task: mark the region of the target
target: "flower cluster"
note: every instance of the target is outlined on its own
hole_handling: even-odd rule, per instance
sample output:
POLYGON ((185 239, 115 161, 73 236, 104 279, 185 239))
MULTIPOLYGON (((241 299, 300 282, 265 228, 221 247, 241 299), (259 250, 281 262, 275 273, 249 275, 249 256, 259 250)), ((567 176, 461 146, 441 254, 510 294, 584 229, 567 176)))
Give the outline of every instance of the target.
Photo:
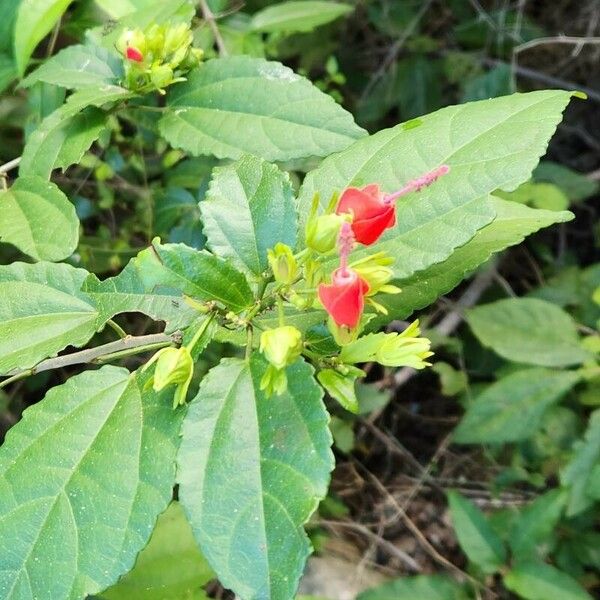
POLYGON ((168 24, 160 25, 154 24, 144 31, 138 29, 124 31, 117 42, 117 49, 123 56, 125 60, 125 87, 134 91, 148 91, 155 89, 164 94, 164 88, 176 82, 186 80, 183 76, 190 70, 199 65, 202 59, 203 51, 192 47, 193 35, 188 25, 182 24, 168 24))

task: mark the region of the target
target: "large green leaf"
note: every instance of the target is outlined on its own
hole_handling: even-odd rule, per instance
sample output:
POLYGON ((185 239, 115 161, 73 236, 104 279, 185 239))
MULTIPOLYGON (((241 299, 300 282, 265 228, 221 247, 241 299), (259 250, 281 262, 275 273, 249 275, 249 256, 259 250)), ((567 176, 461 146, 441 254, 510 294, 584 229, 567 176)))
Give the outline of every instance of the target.
POLYGON ((181 148, 196 155, 213 154, 220 158, 239 158, 245 153, 255 154, 269 160, 285 160, 309 156, 324 156, 347 147, 356 139, 364 135, 364 131, 355 124, 351 116, 330 97, 288 68, 278 63, 242 56, 210 60, 188 75, 188 81, 172 87, 168 99, 168 110, 160 122, 160 132, 174 147, 181 148))
POLYGON ((0 453, 0 596, 5 600, 77 600, 101 591, 132 568, 137 554, 148 541, 158 514, 164 510, 171 498, 175 472, 174 468, 182 411, 173 412, 168 397, 141 391, 144 383, 124 369, 108 366, 96 371, 86 372, 49 391, 44 400, 25 411, 22 421, 10 430, 0 453))
POLYGON ((572 516, 578 514, 592 505, 595 499, 595 494, 590 484, 595 468, 600 463, 600 409, 594 411, 591 415, 584 439, 579 441, 574 445, 572 459, 561 473, 561 484, 570 491, 567 506, 567 515, 572 516))
MULTIPOLYGON (((404 279, 393 282, 402 289, 402 293, 396 295, 377 297, 388 310, 391 318, 405 319, 416 310, 426 307, 442 295, 450 291, 479 266, 485 262, 495 253, 522 242, 525 237, 543 228, 558 222, 564 222, 573 219, 573 214, 566 211, 559 212, 534 209, 512 202, 493 197, 493 205, 497 215, 491 223, 478 231, 470 241, 458 248, 443 262, 435 264, 404 279)), ((390 317, 380 318, 375 320, 376 325, 387 323, 390 317)))
POLYGON ((0 52, 0 92, 4 91, 8 86, 16 77, 16 72, 14 64, 12 57, 4 53, 0 52))
POLYGON ((167 293, 177 292, 201 301, 215 301, 234 311, 239 312, 250 306, 254 300, 252 292, 245 277, 228 262, 205 251, 199 251, 182 244, 161 244, 155 240, 151 248, 139 254, 136 260, 138 275, 146 289, 155 293, 167 293))
POLYGON ((508 589, 512 591, 525 600, 592 600, 592 598, 578 582, 569 575, 545 563, 535 563, 525 563, 514 568, 504 576, 504 583, 508 589))
POLYGON ((214 574, 199 551, 188 523, 179 503, 173 502, 159 518, 148 544, 137 558, 134 569, 123 577, 116 585, 100 595, 103 600, 209 600, 201 587, 214 578, 214 574))
POLYGON ((124 100, 132 96, 131 92, 118 86, 106 85, 85 88, 74 93, 67 99, 65 104, 46 117, 29 137, 24 150, 19 171, 20 175, 35 175, 49 179, 52 170, 59 167, 64 169, 73 164, 78 162, 104 129, 106 121, 106 113, 97 107, 124 100))
POLYGON ((363 591, 356 600, 465 600, 469 598, 463 586, 448 577, 441 575, 420 575, 416 576, 406 576, 383 584, 377 587, 363 591))
POLYGON ((555 371, 539 368, 534 368, 516 372, 506 376, 490 386, 469 405, 465 415, 454 433, 454 441, 458 443, 503 443, 524 440, 536 433, 546 410, 554 404, 578 382, 580 377, 577 373, 566 371, 555 371))
POLYGON ((580 364, 589 358, 589 354, 580 344, 575 322, 567 313, 557 306, 546 301, 534 298, 508 298, 488 304, 481 305, 467 311, 466 319, 473 332, 482 344, 506 359, 516 362, 551 367, 559 367, 580 364))
POLYGON ((65 264, 39 263, 33 265, 17 262, 7 266, 0 266, 0 359, 0 374, 5 374, 16 368, 30 368, 43 359, 52 356, 69 345, 79 346, 87 342, 101 326, 98 310, 90 299, 79 291, 89 272, 65 264))
POLYGON ((247 156, 232 165, 216 168, 205 200, 200 203, 204 229, 210 247, 215 254, 232 260, 236 266, 256 276, 260 275, 268 267, 267 250, 280 241, 294 249, 296 242, 297 224, 294 195, 288 176, 275 166, 253 156, 247 156))
POLYGON ((506 558, 506 549, 480 510, 471 502, 456 492, 452 491, 448 493, 449 504, 452 521, 457 538, 461 547, 470 560, 481 568, 485 573, 494 573, 502 567, 506 558))
POLYGON ((102 8, 112 19, 119 19, 127 15, 146 8, 154 6, 157 4, 157 0, 96 0, 96 4, 102 8))
POLYGON ((54 184, 36 176, 18 178, 10 189, 0 192, 0 240, 11 243, 25 253, 37 260, 60 261, 70 256, 77 246, 79 231, 79 223, 74 207, 60 189, 54 184))
MULTIPOLYGON (((572 93, 561 91, 540 91, 448 107, 416 120, 377 133, 328 158, 305 178, 300 197, 301 215, 306 215, 315 192, 319 192, 323 205, 327 204, 332 194, 347 187, 378 183, 385 192, 398 191, 408 180, 444 164, 451 166, 451 171, 430 187, 400 200, 397 205, 397 225, 385 233, 375 248, 388 252, 397 259, 394 268, 397 277, 404 278, 435 263, 445 260, 455 248, 464 244, 482 227, 491 222, 495 215, 494 208, 487 195, 498 188, 511 190, 529 177, 558 123, 572 93)), ((370 253, 373 248, 364 248, 353 253, 357 258, 370 253)))
POLYGON ((73 0, 21 0, 17 13, 14 31, 14 53, 18 72, 22 75, 33 52, 38 43, 49 33, 73 0))
POLYGON ((178 458, 178 476, 181 502, 204 554, 224 585, 246 600, 290 600, 294 595, 310 546, 302 527, 326 492, 333 460, 330 449, 331 441, 321 389, 314 380, 312 369, 300 360, 287 369, 288 391, 280 396, 266 397, 259 386, 267 365, 260 356, 254 355, 249 362, 236 359, 225 359, 204 378, 196 398, 192 402, 183 427, 181 448, 178 458))
POLYGON ((90 87, 116 84, 123 74, 123 60, 115 54, 102 47, 91 45, 73 45, 65 48, 49 59, 24 79, 21 85, 27 87, 39 81, 67 88, 79 89, 90 87))
POLYGON ((306 0, 292 0, 279 3, 273 6, 269 6, 253 15, 249 26, 255 31, 272 33, 279 32, 306 32, 311 31, 317 27, 335 20, 353 11, 353 6, 346 4, 328 1, 306 0))
POLYGON ((153 250, 145 250, 136 258, 132 259, 119 275, 100 281, 93 273, 88 277, 82 288, 98 308, 104 322, 119 313, 130 312, 140 312, 158 321, 165 321, 167 333, 183 328, 191 324, 198 316, 198 312, 185 302, 180 291, 157 287, 155 283, 146 283, 140 274, 139 267, 140 261, 144 269, 148 259, 144 256, 153 250))

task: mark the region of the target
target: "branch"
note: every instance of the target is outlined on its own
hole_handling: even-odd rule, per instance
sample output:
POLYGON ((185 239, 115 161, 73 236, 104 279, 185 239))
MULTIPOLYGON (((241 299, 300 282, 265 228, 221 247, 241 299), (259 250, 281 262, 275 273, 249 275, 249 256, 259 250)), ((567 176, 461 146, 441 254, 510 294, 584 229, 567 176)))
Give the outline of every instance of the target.
POLYGON ((215 17, 206 0, 200 0, 200 5, 203 17, 209 26, 213 34, 220 56, 224 57, 229 55, 216 23, 215 17))
POLYGON ((18 157, 2 165, 0 165, 0 176, 4 175, 19 165, 22 157, 18 157))
POLYGON ((112 358, 117 358, 129 354, 141 353, 169 345, 180 343, 182 338, 180 331, 169 335, 162 333, 139 336, 131 336, 93 348, 53 358, 45 359, 30 369, 14 370, 8 373, 9 377, 0 383, 0 388, 4 387, 10 383, 34 374, 50 370, 78 364, 93 363, 101 363, 112 358))

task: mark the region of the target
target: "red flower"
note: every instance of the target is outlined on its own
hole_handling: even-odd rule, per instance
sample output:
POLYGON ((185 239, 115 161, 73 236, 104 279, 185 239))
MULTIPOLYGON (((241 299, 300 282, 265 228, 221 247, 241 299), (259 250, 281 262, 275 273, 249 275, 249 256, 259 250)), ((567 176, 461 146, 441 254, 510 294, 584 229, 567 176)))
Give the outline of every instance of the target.
POLYGON ((126 51, 126 59, 136 62, 142 62, 144 59, 142 52, 136 48, 132 46, 127 46, 126 51))
POLYGON ((364 297, 369 288, 368 284, 358 276, 354 270, 341 267, 332 273, 332 284, 320 284, 318 290, 318 296, 325 309, 333 319, 338 326, 344 326, 351 329, 357 326, 359 322, 364 309, 364 297))
POLYGON ((377 241, 386 229, 394 226, 396 222, 395 207, 394 202, 387 201, 386 197, 380 192, 378 184, 371 184, 361 189, 355 188, 347 188, 342 194, 336 209, 338 215, 349 213, 353 216, 352 230, 357 241, 362 244, 370 245, 377 241))

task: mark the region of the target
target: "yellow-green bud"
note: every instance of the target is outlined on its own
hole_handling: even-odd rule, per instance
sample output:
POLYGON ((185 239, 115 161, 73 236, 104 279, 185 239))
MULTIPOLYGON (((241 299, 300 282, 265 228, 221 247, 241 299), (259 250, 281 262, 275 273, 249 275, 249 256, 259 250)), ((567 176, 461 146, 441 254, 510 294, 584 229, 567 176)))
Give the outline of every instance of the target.
POLYGON ((152 83, 159 89, 167 87, 173 80, 174 76, 173 71, 169 66, 165 65, 155 66, 151 68, 150 76, 152 83))
POLYGON ((281 326, 274 329, 266 330, 262 333, 260 343, 260 350, 271 365, 280 370, 292 363, 300 356, 303 347, 302 342, 302 335, 300 331, 292 326, 281 326))
POLYGON ((325 253, 330 251, 335 247, 342 223, 351 220, 351 216, 346 214, 342 215, 332 214, 322 215, 313 219, 308 223, 306 231, 306 243, 308 247, 320 253, 325 253))
POLYGON ((276 282, 287 285, 291 284, 296 278, 298 269, 296 260, 290 247, 282 243, 277 243, 273 248, 268 250, 268 260, 276 282))
POLYGON ((194 365, 192 357, 187 347, 184 346, 180 348, 169 347, 159 350, 145 366, 144 371, 152 364, 156 363, 153 381, 153 389, 158 392, 162 390, 169 385, 174 384, 178 386, 174 398, 174 407, 180 404, 184 404, 189 386, 193 375, 194 365))
POLYGON ((164 38, 164 44, 163 48, 164 56, 167 57, 175 53, 183 47, 185 51, 192 42, 193 37, 188 25, 184 23, 181 23, 176 25, 172 25, 166 28, 164 38))
POLYGON ((380 292, 392 294, 399 293, 401 290, 395 286, 388 284, 394 274, 393 270, 389 265, 393 264, 394 258, 389 256, 384 252, 379 252, 352 263, 350 265, 369 286, 367 296, 372 296, 380 292))
POLYGON ((146 54, 147 50, 146 35, 140 29, 132 30, 127 29, 123 31, 116 44, 117 50, 123 55, 125 55, 128 47, 133 47, 143 54, 146 54))

